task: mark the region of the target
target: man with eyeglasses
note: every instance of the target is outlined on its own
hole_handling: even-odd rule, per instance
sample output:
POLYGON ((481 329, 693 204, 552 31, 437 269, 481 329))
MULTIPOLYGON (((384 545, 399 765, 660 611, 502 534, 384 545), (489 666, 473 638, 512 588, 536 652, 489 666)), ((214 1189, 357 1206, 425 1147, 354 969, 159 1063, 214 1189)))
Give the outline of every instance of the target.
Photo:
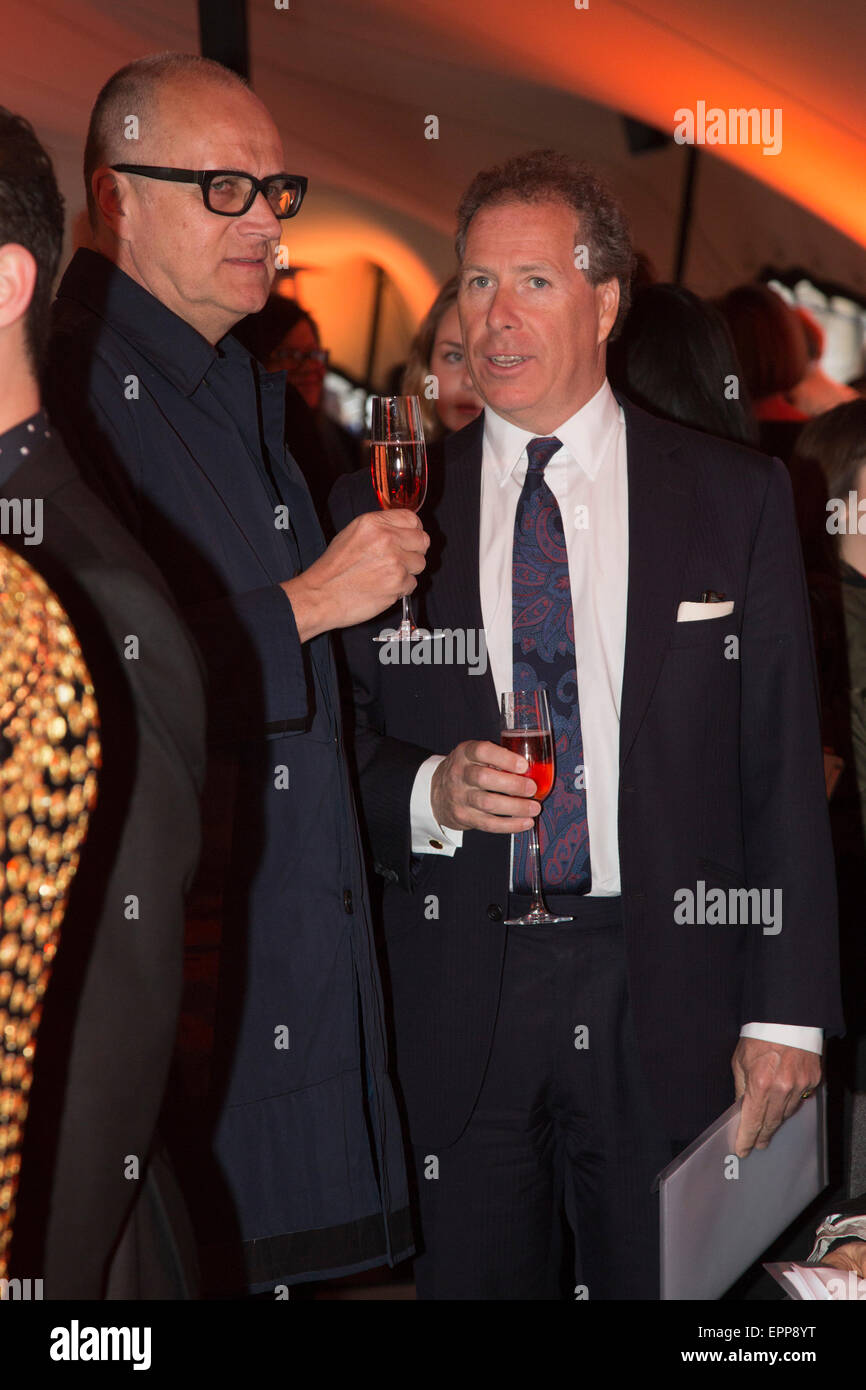
POLYGON ((338 691, 328 631, 376 615, 417 583, 428 541, 414 514, 374 512, 345 528, 326 549, 301 472, 284 445, 284 374, 265 374, 229 330, 268 299, 281 232, 302 203, 307 179, 286 171, 280 137, 267 111, 241 79, 218 64, 189 55, 167 54, 139 60, 112 76, 95 102, 85 152, 85 178, 95 249, 77 251, 58 289, 48 380, 50 411, 89 480, 104 493, 162 570, 204 654, 209 676, 209 759, 204 801, 204 848, 188 926, 189 984, 197 990, 196 1012, 187 1029, 171 1118, 200 1243, 206 1290, 222 1294, 270 1288, 398 1261, 412 1249, 400 1129, 386 1066, 383 1015, 359 837, 342 747, 338 691), (219 952, 217 1003, 208 1017, 209 964, 219 952))

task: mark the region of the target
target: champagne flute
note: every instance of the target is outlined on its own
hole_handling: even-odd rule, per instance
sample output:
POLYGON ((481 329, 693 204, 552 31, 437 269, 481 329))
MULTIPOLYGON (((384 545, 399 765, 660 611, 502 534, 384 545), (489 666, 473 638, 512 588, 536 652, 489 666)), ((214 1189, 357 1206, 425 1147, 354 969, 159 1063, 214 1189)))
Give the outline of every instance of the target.
MULTIPOLYGON (((526 777, 532 779, 536 785, 534 799, 543 802, 553 788, 555 775, 554 745, 547 690, 543 687, 536 690, 503 692, 501 699, 501 743, 505 748, 524 757, 529 765, 526 777)), ((522 832, 529 835, 529 877, 532 901, 528 910, 523 916, 506 920, 506 925, 542 925, 571 921, 572 917, 551 914, 543 897, 541 861, 538 833, 538 818, 534 818, 529 832, 522 832)))
MULTIPOLYGON (((384 509, 403 508, 418 512, 426 496, 427 478, 426 449, 418 396, 373 396, 372 401, 371 458, 372 476, 380 506, 384 509)), ((408 596, 402 595, 402 620, 398 631, 380 634, 374 641, 403 641, 428 639, 431 634, 415 626, 408 596)))

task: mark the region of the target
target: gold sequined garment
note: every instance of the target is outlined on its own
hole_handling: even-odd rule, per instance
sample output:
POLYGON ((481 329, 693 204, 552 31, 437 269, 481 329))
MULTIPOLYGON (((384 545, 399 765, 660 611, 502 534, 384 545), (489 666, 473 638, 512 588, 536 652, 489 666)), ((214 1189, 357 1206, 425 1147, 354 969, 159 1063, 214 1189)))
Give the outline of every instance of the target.
POLYGON ((96 797, 100 750, 97 709, 92 682, 72 624, 52 591, 25 560, 0 545, 0 897, 0 1276, 6 1277, 38 1025, 70 889, 96 797))

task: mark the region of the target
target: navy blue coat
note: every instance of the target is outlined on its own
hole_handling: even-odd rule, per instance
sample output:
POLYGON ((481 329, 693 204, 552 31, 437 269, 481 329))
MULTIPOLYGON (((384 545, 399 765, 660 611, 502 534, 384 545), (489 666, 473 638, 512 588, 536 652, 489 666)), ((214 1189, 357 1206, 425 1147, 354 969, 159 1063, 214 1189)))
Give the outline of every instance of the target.
POLYGON ((192 914, 220 925, 220 979, 213 1062, 205 1097, 184 1098, 180 1136, 206 1276, 224 1290, 340 1274, 401 1258, 412 1251, 402 1141, 387 1070, 383 1010, 357 824, 343 751, 336 674, 327 634, 301 645, 290 604, 280 585, 319 556, 325 545, 306 485, 284 442, 284 374, 266 374, 231 335, 215 347, 102 256, 79 250, 58 288, 47 388, 48 405, 74 457, 161 568, 204 655, 208 671, 210 754, 204 804, 204 849, 192 914))

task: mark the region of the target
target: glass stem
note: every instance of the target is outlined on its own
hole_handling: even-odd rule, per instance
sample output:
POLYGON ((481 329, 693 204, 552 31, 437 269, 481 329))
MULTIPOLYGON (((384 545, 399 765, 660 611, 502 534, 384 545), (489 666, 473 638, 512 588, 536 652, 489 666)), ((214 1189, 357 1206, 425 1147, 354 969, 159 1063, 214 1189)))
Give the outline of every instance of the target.
POLYGON ((546 906, 542 894, 542 881, 540 847, 537 827, 539 818, 534 818, 530 830, 529 879, 532 898, 531 911, 547 912, 546 906))
POLYGON ((408 595, 402 595, 402 618, 400 632, 400 637, 404 639, 410 636, 413 624, 408 595))

